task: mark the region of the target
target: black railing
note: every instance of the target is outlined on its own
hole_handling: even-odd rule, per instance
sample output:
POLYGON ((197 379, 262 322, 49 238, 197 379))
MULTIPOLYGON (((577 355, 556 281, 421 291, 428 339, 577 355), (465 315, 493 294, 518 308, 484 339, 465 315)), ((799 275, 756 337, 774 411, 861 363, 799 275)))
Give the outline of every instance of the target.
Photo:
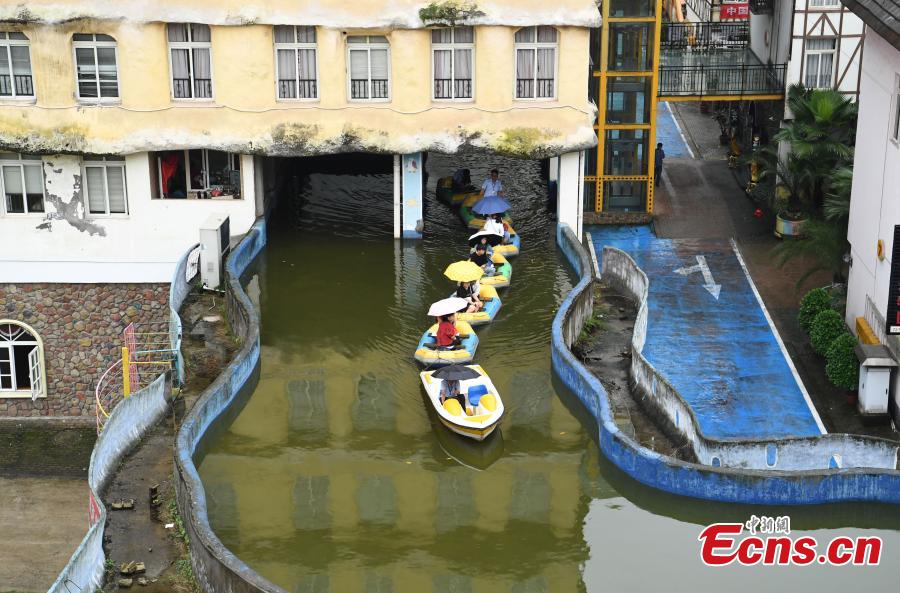
POLYGON ((5 74, 0 76, 0 96, 34 96, 33 84, 31 75, 15 75, 11 76, 5 74))
POLYGON ((748 22, 725 23, 703 22, 701 23, 663 23, 662 26, 660 46, 662 50, 673 50, 690 48, 695 49, 744 49, 749 45, 750 33, 748 22))
POLYGON ((773 14, 774 4, 773 0, 749 0, 749 8, 750 12, 757 15, 768 14, 773 14))
POLYGON ((516 79, 516 98, 552 98, 554 95, 554 79, 535 79, 530 78, 526 79, 516 79))
POLYGON ((472 79, 434 79, 434 99, 472 98, 472 79))
POLYGON ((286 99, 292 98, 311 99, 317 98, 317 80, 300 79, 298 87, 298 81, 293 79, 279 79, 278 83, 279 93, 279 98, 286 99))
POLYGON ((351 79, 351 99, 387 99, 389 86, 387 79, 351 79))
POLYGON ((212 98, 212 90, 211 79, 205 79, 195 78, 191 86, 191 79, 179 78, 173 78, 173 94, 175 98, 212 98))
POLYGON ((764 94, 768 95, 785 94, 785 84, 786 64, 778 64, 769 66, 761 64, 709 66, 700 65, 694 66, 661 66, 659 72, 659 80, 658 95, 663 96, 698 96, 721 95, 735 96, 764 94))

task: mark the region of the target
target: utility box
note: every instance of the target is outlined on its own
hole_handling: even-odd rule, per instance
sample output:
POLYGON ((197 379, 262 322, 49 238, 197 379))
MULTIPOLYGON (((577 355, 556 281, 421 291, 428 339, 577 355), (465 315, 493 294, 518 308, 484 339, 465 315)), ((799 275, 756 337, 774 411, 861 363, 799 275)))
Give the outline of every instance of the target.
POLYGON ((868 416, 884 415, 888 414, 888 404, 892 369, 898 366, 887 347, 883 345, 858 344, 855 348, 855 352, 860 362, 858 408, 861 414, 868 416))
POLYGON ((230 233, 229 216, 221 214, 211 214, 200 228, 200 265, 201 281, 204 288, 219 289, 224 277, 224 262, 230 250, 230 233))

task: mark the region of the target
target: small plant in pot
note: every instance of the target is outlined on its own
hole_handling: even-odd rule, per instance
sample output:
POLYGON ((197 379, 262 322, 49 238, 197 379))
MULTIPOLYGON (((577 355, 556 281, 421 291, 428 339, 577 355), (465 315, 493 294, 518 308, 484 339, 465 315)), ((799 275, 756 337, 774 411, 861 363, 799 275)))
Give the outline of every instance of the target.
POLYGON ((847 400, 849 404, 855 405, 858 399, 859 363, 855 353, 857 341, 853 335, 846 331, 832 341, 826 355, 826 375, 832 384, 847 391, 847 400))

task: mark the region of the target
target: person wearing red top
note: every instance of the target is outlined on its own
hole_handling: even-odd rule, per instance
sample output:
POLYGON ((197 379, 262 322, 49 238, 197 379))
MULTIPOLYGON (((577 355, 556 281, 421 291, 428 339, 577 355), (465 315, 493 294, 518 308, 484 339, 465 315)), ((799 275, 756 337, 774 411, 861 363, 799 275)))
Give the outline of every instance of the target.
POLYGON ((438 349, 447 349, 457 344, 459 333, 455 326, 455 314, 452 314, 439 317, 439 323, 436 335, 436 341, 438 349))

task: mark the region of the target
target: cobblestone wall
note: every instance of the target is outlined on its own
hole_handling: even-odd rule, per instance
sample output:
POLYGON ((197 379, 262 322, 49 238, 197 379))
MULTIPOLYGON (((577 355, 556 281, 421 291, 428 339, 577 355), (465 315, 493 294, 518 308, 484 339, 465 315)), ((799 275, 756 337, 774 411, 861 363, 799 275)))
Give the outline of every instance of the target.
POLYGON ((89 416, 94 414, 93 390, 98 378, 120 354, 123 329, 133 321, 141 331, 165 331, 169 325, 168 284, 35 284, 0 284, 0 317, 22 322, 32 326, 43 341, 48 396, 32 402, 30 398, 0 398, 0 416, 89 416))

